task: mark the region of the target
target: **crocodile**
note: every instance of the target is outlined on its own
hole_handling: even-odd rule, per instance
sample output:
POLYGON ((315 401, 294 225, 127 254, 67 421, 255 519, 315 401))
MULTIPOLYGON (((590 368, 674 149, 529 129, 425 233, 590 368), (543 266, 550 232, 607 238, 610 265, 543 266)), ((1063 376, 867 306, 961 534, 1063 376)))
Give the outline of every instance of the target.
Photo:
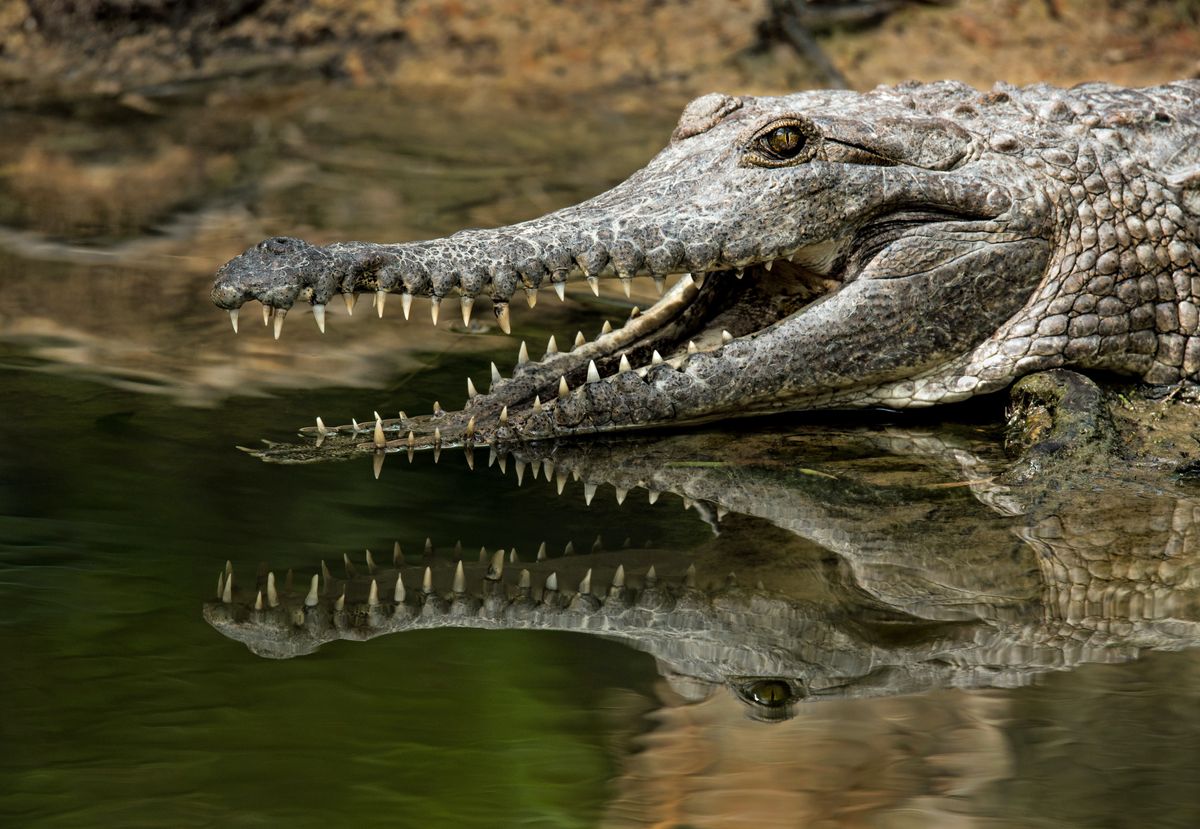
MULTIPOLYGON (((236 331, 241 306, 258 299, 278 338, 286 313, 307 304, 324 331, 326 304, 340 293, 350 305, 359 293, 372 293, 381 316, 388 296, 398 293, 406 319, 415 297, 427 297, 433 322, 453 297, 466 322, 484 294, 503 332, 512 332, 511 298, 524 291, 531 306, 547 284, 562 297, 568 280, 583 278, 596 293, 602 277, 629 290, 635 277, 650 277, 660 290, 675 275, 673 287, 645 312, 634 308, 627 324, 561 350, 552 336, 542 360, 531 359, 525 342, 511 378, 494 369, 487 394, 470 379, 464 409, 333 426, 320 422, 301 431, 320 442, 349 441, 365 451, 543 438, 695 423, 783 411, 875 407, 906 409, 958 401, 1006 387, 1022 375, 1061 365, 1124 375, 1155 385, 1193 381, 1200 372, 1200 81, 1182 81, 1140 90, 1093 82, 1069 89, 999 85, 984 94, 958 82, 907 84, 867 92, 811 91, 773 98, 709 94, 687 105, 666 147, 639 172, 590 200, 509 227, 464 230, 442 239, 394 244, 351 242, 318 246, 286 236, 267 239, 220 267, 212 292, 214 304, 229 311, 236 331)), ((283 449, 264 458, 289 461, 283 449)))
MULTIPOLYGON (((1087 489, 1055 474, 1055 486, 1007 479, 994 437, 967 429, 836 429, 814 426, 787 434, 693 432, 659 438, 607 436, 555 446, 515 445, 506 455, 511 469, 535 469, 558 486, 578 475, 589 504, 600 485, 612 486, 619 502, 640 486, 653 501, 668 492, 685 499, 718 533, 709 542, 683 549, 628 549, 559 556, 482 550, 478 563, 432 553, 410 562, 398 550, 390 568, 368 556, 362 573, 347 559, 347 578, 334 578, 325 566, 298 590, 279 586, 267 571, 244 581, 227 565, 202 613, 213 627, 265 657, 284 658, 310 653, 323 644, 432 628, 568 631, 611 638, 654 656, 663 675, 684 694, 704 696, 725 688, 756 718, 772 721, 793 716, 800 702, 905 694, 941 687, 975 688, 1019 686, 1048 671, 1133 659, 1146 650, 1176 650, 1200 646, 1200 551, 1195 542, 1200 505, 1185 486, 1163 489, 1161 480, 1087 478, 1087 489)), ((1059 414, 1035 442, 1044 470, 1055 469, 1053 448, 1072 417, 1059 414)), ((1024 394, 1045 403, 1036 386, 1024 394)))

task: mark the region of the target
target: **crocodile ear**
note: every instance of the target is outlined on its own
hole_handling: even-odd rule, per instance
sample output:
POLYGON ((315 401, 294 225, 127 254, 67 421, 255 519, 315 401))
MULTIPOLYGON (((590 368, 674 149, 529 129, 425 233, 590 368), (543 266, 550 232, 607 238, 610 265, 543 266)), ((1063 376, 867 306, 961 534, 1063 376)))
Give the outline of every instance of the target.
POLYGON ((814 119, 820 127, 829 146, 826 154, 830 160, 852 162, 874 158, 874 162, 913 166, 935 170, 950 170, 966 155, 972 140, 971 134, 948 119, 929 117, 884 117, 868 121, 853 119, 831 118, 814 119))

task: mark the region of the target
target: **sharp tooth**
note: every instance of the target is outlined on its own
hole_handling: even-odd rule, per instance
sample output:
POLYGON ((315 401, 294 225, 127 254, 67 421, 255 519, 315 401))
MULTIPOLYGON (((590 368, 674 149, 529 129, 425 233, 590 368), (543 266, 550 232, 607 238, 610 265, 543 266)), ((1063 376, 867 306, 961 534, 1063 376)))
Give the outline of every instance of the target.
MULTIPOLYGON (((487 578, 494 580, 498 580, 502 577, 505 560, 505 555, 503 549, 498 549, 491 557, 487 573, 487 578)), ((516 548, 513 549, 514 561, 515 561, 516 548)))
POLYGON ((346 306, 348 317, 353 315, 354 308, 357 302, 357 295, 351 292, 347 292, 342 294, 344 302, 346 306))
POLYGON ((435 427, 434 434, 434 448, 440 447, 441 441, 440 427, 435 427))
POLYGON ((370 550, 366 548, 365 553, 365 560, 367 568, 369 574, 375 574, 376 566, 373 556, 370 550))
POLYGON ((574 340, 574 344, 573 348, 577 349, 583 345, 587 342, 584 336, 581 331, 578 331, 574 340))
POLYGON ((518 487, 522 485, 526 467, 526 463, 523 461, 517 461, 515 467, 516 478, 518 487))
POLYGON ((238 325, 239 309, 229 309, 229 315, 234 332, 238 334, 238 325))
POLYGON ((723 330, 721 334, 722 344, 729 344, 734 339, 731 333, 727 330, 723 330))
POLYGON ((653 585, 657 580, 656 567, 652 564, 648 570, 645 577, 645 583, 648 585, 653 585))
POLYGON ((565 556, 574 555, 575 551, 574 546, 572 541, 568 541, 564 547, 563 555, 565 556))
POLYGON ((619 373, 623 373, 627 372, 631 370, 631 366, 630 362, 625 354, 622 354, 620 359, 619 366, 619 373))
POLYGON ((631 297, 632 278, 628 277, 622 277, 620 280, 624 294, 627 298, 631 297))
POLYGON ((407 292, 403 292, 401 295, 402 313, 407 322, 410 318, 411 308, 413 296, 407 292))
POLYGON ((622 505, 627 495, 628 491, 627 489, 620 488, 616 488, 615 491, 616 498, 618 505, 622 505))
POLYGON ((375 423, 373 435, 374 443, 376 447, 382 447, 386 444, 386 440, 383 429, 381 419, 377 417, 375 423))
POLYGON ((769 260, 764 263, 764 267, 769 273, 772 269, 774 264, 774 260, 769 260))
POLYGON ((313 574, 310 584, 310 589, 305 597, 304 604, 307 607, 313 607, 317 605, 319 601, 319 575, 313 574))
POLYGON ((502 409, 499 418, 499 422, 501 426, 507 425, 508 419, 508 410, 506 404, 502 409))
POLYGON ((275 314, 273 331, 275 341, 280 338, 284 320, 287 312, 285 309, 278 309, 275 314))
POLYGON ((528 308, 534 308, 537 302, 538 292, 537 288, 533 287, 525 287, 525 293, 527 300, 528 308))
POLYGON ((424 571, 422 581, 422 591, 427 594, 431 594, 433 592, 431 567, 427 566, 424 571))
POLYGON ((264 304, 262 307, 262 313, 264 327, 270 325, 270 317, 273 309, 269 306, 264 304))
POLYGON ((345 588, 343 588, 343 592, 335 602, 335 611, 339 612, 344 611, 346 598, 345 593, 345 588))
POLYGON ((511 325, 509 307, 507 301, 494 305, 493 309, 497 319, 500 328, 506 334, 511 334, 511 325))
POLYGON ((469 420, 465 432, 466 441, 473 441, 476 429, 476 422, 475 417, 473 414, 469 420))
POLYGON ((498 460, 498 466, 502 474, 506 475, 507 461, 508 456, 506 453, 502 453, 498 460))
POLYGON ((316 419, 316 424, 317 430, 319 435, 323 436, 327 434, 328 430, 323 422, 322 418, 318 416, 316 419))
POLYGON ((586 278, 590 288, 594 295, 594 296, 599 297, 599 291, 598 278, 595 276, 588 276, 586 278))
POLYGON ((469 470, 474 471, 475 467, 474 454, 474 448, 469 443, 463 447, 464 453, 464 457, 468 466, 469 470))
POLYGON ((433 403, 432 412, 433 416, 438 417, 442 416, 444 413, 444 411, 440 405, 440 402, 436 401, 433 403))
POLYGON ((377 580, 372 579, 369 592, 368 601, 368 607, 376 607, 380 605, 377 580))
POLYGON ((554 289, 560 301, 565 301, 565 282, 554 282, 553 285, 554 289))
POLYGON ((386 455, 386 453, 382 451, 377 451, 373 454, 372 461, 374 478, 378 480, 381 474, 386 455))
POLYGON ((376 298, 376 305, 377 315, 379 318, 383 318, 385 305, 387 296, 387 292, 382 289, 378 289, 375 294, 376 298))
POLYGON ((653 278, 656 292, 659 297, 662 297, 665 291, 665 277, 656 274, 653 278))
POLYGON ((457 564, 453 580, 452 589, 454 593, 459 594, 465 593, 465 575, 462 561, 460 560, 457 564))
POLYGON ((591 592, 591 584, 592 570, 589 568, 580 583, 578 592, 581 594, 586 595, 591 592))
POLYGON ((545 561, 547 556, 546 551, 546 544, 543 540, 539 546, 536 556, 536 561, 545 561))
POLYGON ((433 326, 437 326, 439 318, 439 313, 441 298, 435 295, 430 298, 430 313, 433 326))
POLYGON ((559 470, 556 476, 556 482, 557 494, 560 495, 563 493, 568 477, 566 470, 559 470))
POLYGON ((565 378, 565 376, 560 376, 560 379, 558 389, 558 396, 560 399, 568 396, 570 391, 569 387, 565 378))
POLYGON ((613 328, 609 320, 605 320, 602 325, 601 332, 601 336, 606 335, 612 332, 613 328))
POLYGON ((597 490, 597 484, 591 483, 584 483, 584 490, 585 504, 590 506, 597 490))
POLYGON ((467 379, 467 389, 468 399, 471 399, 478 395, 478 393, 472 379, 469 376, 467 379))
POLYGON ((228 604, 232 602, 232 573, 227 565, 225 582, 221 599, 223 603, 228 604))
POLYGON ((552 572, 547 578, 545 582, 545 590, 550 591, 558 591, 558 581, 556 572, 552 572))
POLYGON ((558 353, 558 349, 554 335, 551 335, 548 342, 544 358, 558 353))
POLYGON ((269 607, 274 608, 278 606, 279 602, 275 579, 273 572, 269 572, 267 579, 267 598, 269 607))
POLYGON ((744 277, 745 272, 743 268, 738 267, 735 272, 736 278, 740 280, 744 277))
POLYGON ((591 360, 589 362, 587 374, 587 382, 591 383, 600 381, 600 376, 595 361, 591 360))
POLYGON ((688 341, 687 352, 689 355, 698 353, 698 349, 694 341, 688 341))
POLYGON ((657 349, 655 349, 652 354, 651 365, 658 365, 662 363, 663 359, 661 355, 657 349))
POLYGON ((258 611, 263 611, 264 607, 262 591, 258 590, 256 600, 254 605, 254 609, 258 611))
POLYGON ((522 340, 518 354, 518 365, 523 365, 529 361, 529 357, 526 342, 522 340))
POLYGON ((502 377, 494 361, 490 363, 491 383, 493 390, 495 386, 501 382, 502 377))
POLYGON ((357 420, 351 417, 352 429, 356 435, 359 431, 359 426, 357 420))
POLYGON ((405 601, 406 593, 402 578, 402 574, 398 573, 393 597, 396 604, 401 604, 405 601))
POLYGON ((655 504, 661 494, 657 491, 653 490, 648 490, 648 501, 651 505, 655 504))
POLYGON ((312 307, 312 312, 318 328, 321 333, 325 333, 325 305, 321 304, 314 304, 312 307))
POLYGON ((398 413, 398 416, 401 421, 405 421, 408 419, 406 414, 404 410, 400 410, 398 413))
POLYGON ((631 310, 629 317, 631 320, 636 318, 641 315, 641 311, 638 306, 634 306, 631 310))
POLYGON ((521 563, 515 547, 510 550, 508 558, 508 563, 512 564, 521 563))
POLYGON ((623 564, 617 566, 618 567, 612 581, 612 586, 618 588, 624 587, 625 583, 625 573, 623 564))
POLYGON ((540 396, 536 396, 533 405, 533 412, 537 414, 542 413, 543 409, 541 401, 540 396))
POLYGON ((471 318, 474 300, 474 298, 465 295, 460 298, 461 313, 464 326, 469 326, 471 318))

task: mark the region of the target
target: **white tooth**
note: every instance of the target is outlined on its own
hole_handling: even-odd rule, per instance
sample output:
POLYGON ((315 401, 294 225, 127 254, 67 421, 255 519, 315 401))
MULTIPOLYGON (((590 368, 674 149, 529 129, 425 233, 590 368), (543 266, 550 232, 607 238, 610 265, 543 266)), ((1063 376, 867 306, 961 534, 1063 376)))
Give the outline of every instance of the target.
POLYGON ((279 603, 274 574, 270 572, 267 579, 267 597, 269 607, 273 608, 277 607, 279 603))
POLYGON ((545 353, 544 358, 558 353, 558 349, 554 335, 551 335, 548 341, 545 353))
POLYGON ((378 289, 375 294, 377 315, 379 318, 383 318, 386 299, 387 297, 387 292, 382 289, 378 289))
POLYGON ((618 505, 622 505, 627 495, 628 490, 620 488, 616 488, 615 491, 616 498, 618 505))
POLYGON ((406 593, 402 579, 402 575, 398 573, 393 597, 395 602, 398 604, 404 603, 406 597, 406 593))
POLYGON ((648 490, 648 501, 651 505, 655 504, 659 497, 660 493, 654 490, 648 490))
POLYGON ((619 373, 623 373, 627 372, 631 370, 631 365, 626 355, 622 354, 619 365, 619 373))
POLYGON ((317 605, 319 601, 319 576, 314 574, 310 583, 310 589, 304 600, 305 607, 313 607, 317 605))
POLYGON ((519 487, 523 484, 523 479, 526 467, 526 463, 523 461, 516 461, 515 470, 517 482, 517 486, 519 487))
POLYGON ((764 263, 764 267, 769 273, 772 269, 774 264, 774 260, 769 260, 764 263))
POLYGON ((499 417, 499 421, 502 426, 507 424, 508 418, 508 410, 506 405, 503 406, 499 417))
POLYGON ((407 292, 403 292, 401 295, 402 313, 407 322, 410 318, 411 308, 413 296, 407 292))
POLYGON ((504 334, 511 334, 511 326, 509 306, 507 302, 502 303, 494 306, 494 311, 499 325, 504 334))
POLYGON ((694 341, 688 341, 687 352, 689 355, 698 353, 698 349, 694 341))
POLYGON ((565 301, 565 282, 554 282, 553 285, 555 291, 560 301, 565 301))
POLYGON ((602 325, 601 332, 601 336, 606 335, 612 332, 613 328, 610 321, 606 320, 602 325))
POLYGON ((651 365, 658 365, 662 363, 663 359, 661 355, 657 349, 655 349, 652 354, 651 365))
POLYGON ((280 337, 285 316, 287 312, 283 308, 276 311, 274 322, 274 339, 278 340, 280 337))
POLYGON ((465 430, 465 436, 468 441, 473 441, 476 430, 476 420, 474 415, 471 415, 465 430))
POLYGON ((536 306, 538 293, 537 288, 531 287, 526 287, 525 291, 528 307, 532 308, 536 306))
POLYGON ((502 381, 502 377, 494 361, 490 363, 491 383, 493 388, 502 381))
POLYGON ((353 315, 354 308, 357 302, 357 294, 347 292, 342 294, 344 302, 346 306, 348 317, 353 315))
POLYGON ((314 304, 312 307, 312 312, 318 328, 321 333, 325 333, 325 305, 321 304, 314 304))
POLYGON ((238 325, 239 309, 235 308, 228 311, 233 329, 236 335, 238 331, 238 325))
POLYGON ((631 310, 629 317, 631 320, 636 318, 641 315, 641 311, 638 306, 634 306, 631 310))
POLYGON ((625 583, 625 573, 623 564, 618 566, 612 582, 612 586, 617 588, 624 587, 625 583))
POLYGON ((271 314, 273 309, 267 305, 262 305, 262 313, 264 327, 270 325, 270 320, 271 314))
POLYGON ((600 381, 600 376, 595 361, 591 360, 589 363, 587 375, 587 382, 591 383, 600 381))
POLYGON ((343 592, 335 602, 335 610, 339 612, 343 611, 345 607, 345 588, 343 588, 343 592))
POLYGON ((593 483, 585 483, 584 488, 585 504, 590 506, 597 490, 597 484, 593 483))
POLYGON ((386 442, 381 420, 377 416, 374 429, 373 438, 374 444, 378 447, 383 447, 386 442))
POLYGON ((529 360, 529 357, 526 342, 522 340, 518 354, 518 365, 526 364, 529 360))
POLYGON ((469 326, 471 318, 474 299, 475 298, 463 295, 460 299, 461 313, 464 326, 469 326))
POLYGON ((478 393, 472 379, 469 376, 467 379, 467 389, 468 399, 471 399, 478 395, 478 393))
POLYGON ((573 349, 577 349, 586 343, 586 339, 580 330, 578 331, 574 341, 573 349))
POLYGON ((264 609, 263 597, 261 589, 257 593, 257 595, 254 607, 255 610, 260 611, 264 609))
POLYGON ((558 591, 558 581, 556 572, 552 572, 547 578, 545 582, 545 589, 548 591, 558 591))
POLYGON ((592 570, 589 568, 579 586, 579 593, 585 595, 589 594, 591 591, 591 584, 592 570))
POLYGON ((535 396, 533 407, 534 413, 540 414, 543 410, 543 408, 540 400, 540 396, 535 396))
POLYGON ((317 430, 319 435, 324 436, 329 431, 323 422, 322 417, 316 417, 316 422, 317 430))
POLYGON ((599 293, 598 278, 594 276, 588 276, 586 279, 595 297, 599 297, 599 293))
POLYGON ((359 427, 358 422, 353 417, 351 420, 352 425, 352 429, 354 433, 359 433, 359 427))
POLYGON ((545 561, 547 556, 546 551, 546 544, 543 540, 540 545, 537 552, 536 557, 536 561, 545 561))
POLYGON ((230 566, 227 561, 226 577, 222 595, 222 602, 228 604, 232 602, 232 574, 230 566))
POLYGON ((742 279, 745 273, 744 268, 736 268, 735 274, 737 279, 742 279))
POLYGON ((632 279, 628 277, 622 277, 620 280, 624 294, 627 298, 631 298, 631 293, 632 279))
POLYGON ((380 605, 377 580, 372 579, 368 599, 368 607, 376 607, 380 605))
POLYGON ((376 566, 373 556, 370 550, 366 548, 365 553, 365 560, 368 571, 371 574, 375 574, 376 566))
POLYGON ((439 313, 441 298, 436 296, 431 296, 430 303, 430 313, 433 326, 437 326, 439 318, 439 313))
POLYGON ((560 376, 560 379, 558 389, 558 396, 560 399, 568 396, 570 391, 569 387, 565 378, 565 376, 560 376))
POLYGON ((734 339, 731 333, 727 330, 723 330, 721 334, 722 342, 724 344, 729 344, 734 339))
POLYGON ((462 561, 460 560, 457 564, 453 580, 452 590, 456 593, 465 593, 465 575, 462 561))

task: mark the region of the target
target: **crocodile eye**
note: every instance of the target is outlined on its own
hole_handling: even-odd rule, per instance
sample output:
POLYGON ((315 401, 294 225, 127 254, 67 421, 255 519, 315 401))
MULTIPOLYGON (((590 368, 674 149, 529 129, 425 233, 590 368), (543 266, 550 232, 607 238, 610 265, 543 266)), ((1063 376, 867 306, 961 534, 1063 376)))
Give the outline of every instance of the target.
POLYGON ((779 722, 789 719, 795 715, 795 706, 805 695, 804 689, 797 684, 784 678, 770 677, 738 679, 731 683, 733 692, 747 707, 747 714, 753 719, 765 722, 779 722))
POLYGON ((780 680, 761 680, 752 684, 746 688, 747 695, 754 703, 765 707, 776 708, 787 704, 794 699, 794 693, 788 684, 780 680))
POLYGON ((780 159, 791 159, 798 155, 805 145, 807 138, 796 125, 787 125, 774 128, 760 139, 760 145, 772 155, 780 159))
POLYGON ((795 118, 788 118, 771 123, 756 133, 747 146, 743 162, 764 167, 779 167, 793 165, 807 160, 815 154, 820 135, 811 123, 795 118))

